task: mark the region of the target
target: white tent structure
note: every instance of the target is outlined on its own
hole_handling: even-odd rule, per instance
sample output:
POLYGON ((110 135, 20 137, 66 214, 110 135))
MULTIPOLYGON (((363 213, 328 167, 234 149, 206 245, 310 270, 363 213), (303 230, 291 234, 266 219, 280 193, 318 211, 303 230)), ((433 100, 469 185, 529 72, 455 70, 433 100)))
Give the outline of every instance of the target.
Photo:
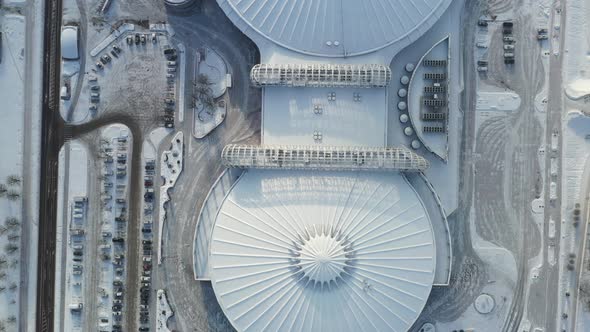
POLYGON ((402 175, 381 173, 323 172, 250 170, 240 178, 222 204, 213 231, 210 255, 211 281, 220 304, 227 317, 238 331, 406 331, 414 322, 426 303, 433 283, 435 264, 435 244, 431 222, 420 198, 402 175))
POLYGON ((74 26, 66 26, 62 28, 61 41, 61 54, 63 59, 70 60, 75 60, 79 59, 78 40, 78 27, 74 26))

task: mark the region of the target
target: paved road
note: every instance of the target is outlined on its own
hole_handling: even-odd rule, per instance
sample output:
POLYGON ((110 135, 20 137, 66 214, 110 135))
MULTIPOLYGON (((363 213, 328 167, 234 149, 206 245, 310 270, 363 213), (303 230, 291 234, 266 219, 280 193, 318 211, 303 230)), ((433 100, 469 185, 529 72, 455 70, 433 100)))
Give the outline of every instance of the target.
POLYGON ((40 183, 39 226, 37 288, 36 323, 36 331, 53 331, 54 313, 55 258, 56 242, 56 223, 58 158, 59 150, 63 144, 64 134, 64 126, 59 111, 59 89, 60 79, 59 75, 60 61, 60 37, 62 2, 59 0, 46 2, 44 21, 45 26, 44 33, 43 93, 42 112, 41 168, 40 183))
MULTIPOLYGON (((555 230, 554 251, 557 258, 560 253, 561 223, 562 218, 561 211, 563 197, 559 197, 554 204, 549 204, 549 185, 551 182, 550 168, 551 162, 551 157, 556 157, 558 162, 557 191, 558 195, 562 194, 561 172, 563 168, 561 163, 562 159, 561 156, 563 144, 563 133, 561 133, 562 121, 561 122, 564 107, 562 67, 564 47, 565 16, 566 17, 564 1, 562 1, 561 27, 559 33, 560 48, 559 49, 559 56, 551 55, 549 73, 549 91, 547 113, 547 128, 545 137, 547 144, 550 144, 552 133, 555 129, 559 132, 558 147, 558 153, 549 152, 550 148, 546 148, 545 175, 546 190, 545 191, 545 226, 546 244, 550 240, 547 235, 549 231, 549 219, 552 218, 555 222, 555 230)), ((561 313, 558 312, 558 305, 561 300, 558 296, 560 295, 559 288, 559 274, 561 267, 559 262, 554 266, 549 265, 548 260, 548 248, 544 245, 543 252, 543 258, 545 285, 545 322, 543 325, 547 331, 555 331, 559 330, 558 319, 561 313)), ((551 26, 555 26, 555 10, 552 10, 551 26)))
MULTIPOLYGON (((224 123, 203 140, 195 140, 191 134, 193 116, 192 112, 185 113, 183 125, 179 128, 185 135, 185 153, 184 170, 171 194, 172 202, 169 206, 167 223, 164 228, 163 241, 163 264, 155 267, 153 274, 153 289, 162 288, 167 290, 167 295, 175 314, 171 321, 172 327, 180 331, 229 330, 231 326, 221 312, 210 285, 195 281, 192 271, 193 236, 199 209, 210 187, 222 170, 219 157, 223 146, 231 142, 244 142, 259 143, 260 120, 259 115, 261 98, 260 90, 251 88, 249 82, 249 70, 257 60, 257 49, 225 16, 214 1, 205 1, 201 12, 195 11, 185 12, 181 15, 169 16, 169 22, 176 32, 174 41, 184 43, 187 50, 187 79, 192 79, 195 50, 205 46, 213 48, 226 60, 232 74, 233 86, 229 91, 229 110, 224 123)), ((168 140, 159 149, 158 155, 168 147, 168 140)), ((190 98, 185 98, 188 104, 190 98)))

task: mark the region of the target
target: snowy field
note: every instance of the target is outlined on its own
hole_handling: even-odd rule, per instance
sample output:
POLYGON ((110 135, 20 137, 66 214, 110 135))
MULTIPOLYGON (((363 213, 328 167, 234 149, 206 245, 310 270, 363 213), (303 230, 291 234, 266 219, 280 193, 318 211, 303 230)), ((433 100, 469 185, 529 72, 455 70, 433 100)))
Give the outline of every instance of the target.
POLYGON ((158 210, 159 214, 157 222, 159 227, 158 232, 158 264, 161 264, 162 260, 162 237, 167 210, 166 209, 166 204, 170 201, 169 190, 173 188, 183 169, 184 145, 184 139, 183 132, 179 131, 171 140, 171 146, 169 150, 163 152, 160 161, 160 168, 161 176, 164 182, 160 189, 160 201, 158 210))
POLYGON ((565 49, 566 54, 564 64, 564 83, 566 87, 566 94, 571 98, 577 99, 590 93, 590 42, 588 38, 588 18, 590 15, 590 2, 582 0, 567 0, 567 5, 565 49))
POLYGON ((2 35, 2 61, 0 65, 0 99, 3 105, 0 111, 3 120, 0 124, 0 139, 3 143, 1 149, 4 160, 0 164, 0 219, 0 245, 2 249, 0 256, 0 326, 8 330, 16 330, 19 311, 19 296, 18 289, 20 282, 19 272, 20 266, 20 226, 22 216, 21 179, 23 166, 24 108, 24 69, 25 19, 22 15, 0 14, 0 19, 2 35), (10 184, 7 177, 14 174, 19 180, 18 184, 10 184))

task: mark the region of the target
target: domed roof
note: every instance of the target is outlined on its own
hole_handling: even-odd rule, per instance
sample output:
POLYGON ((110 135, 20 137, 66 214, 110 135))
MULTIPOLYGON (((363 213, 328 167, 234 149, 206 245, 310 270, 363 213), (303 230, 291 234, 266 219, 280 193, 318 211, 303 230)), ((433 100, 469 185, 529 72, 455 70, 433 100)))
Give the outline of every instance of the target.
POLYGON ((211 280, 218 300, 227 317, 238 331, 405 331, 413 324, 427 301, 434 277, 435 263, 434 237, 429 217, 418 195, 400 174, 351 172, 289 171, 250 170, 241 177, 223 203, 214 226, 210 251, 211 280))
POLYGON ((322 56, 352 56, 371 52, 397 42, 404 42, 404 46, 417 39, 433 25, 449 6, 452 0, 373 0, 351 1, 313 0, 218 0, 218 2, 235 24, 246 33, 252 30, 275 43, 298 52, 322 56))

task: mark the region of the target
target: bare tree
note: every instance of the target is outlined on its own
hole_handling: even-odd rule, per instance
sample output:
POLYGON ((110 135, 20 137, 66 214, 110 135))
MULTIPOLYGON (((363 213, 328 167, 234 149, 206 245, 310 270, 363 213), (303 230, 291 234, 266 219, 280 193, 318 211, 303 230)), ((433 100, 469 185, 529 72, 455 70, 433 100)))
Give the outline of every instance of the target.
POLYGON ((195 93, 194 98, 195 99, 200 99, 202 100, 210 96, 211 96, 212 91, 210 87, 212 83, 209 77, 205 74, 199 74, 196 79, 193 83, 195 93))
POLYGON ((7 184, 11 186, 16 185, 22 184, 21 183, 21 177, 17 175, 9 175, 7 178, 7 184))
POLYGON ((213 98, 209 96, 208 97, 203 99, 202 101, 203 105, 205 111, 213 111, 217 108, 217 104, 213 98))
POLYGON ((201 73, 202 74, 198 74, 196 79, 195 81, 195 85, 203 85, 208 86, 213 84, 210 79, 208 75, 201 73))
POLYGON ((0 280, 5 280, 7 275, 6 272, 0 272, 0 280))
POLYGON ((5 184, 1 183, 0 184, 0 197, 2 197, 6 195, 8 189, 7 188, 5 184))
POLYGON ((13 283, 10 284, 9 289, 9 290, 13 292, 17 290, 18 286, 17 284, 13 282, 13 283))
POLYGON ((16 316, 12 315, 8 317, 6 321, 7 321, 7 323, 11 324, 11 325, 16 323, 17 319, 16 320, 16 316))
POLYGON ((5 226, 10 229, 13 228, 17 228, 19 225, 20 227, 20 222, 18 218, 14 217, 7 217, 5 220, 5 226))
POLYGON ((7 194, 7 198, 12 201, 14 201, 18 200, 21 196, 19 192, 14 190, 10 190, 7 194))
POLYGON ((5 246, 5 252, 7 252, 9 254, 14 254, 19 248, 20 247, 14 244, 10 243, 5 246))

